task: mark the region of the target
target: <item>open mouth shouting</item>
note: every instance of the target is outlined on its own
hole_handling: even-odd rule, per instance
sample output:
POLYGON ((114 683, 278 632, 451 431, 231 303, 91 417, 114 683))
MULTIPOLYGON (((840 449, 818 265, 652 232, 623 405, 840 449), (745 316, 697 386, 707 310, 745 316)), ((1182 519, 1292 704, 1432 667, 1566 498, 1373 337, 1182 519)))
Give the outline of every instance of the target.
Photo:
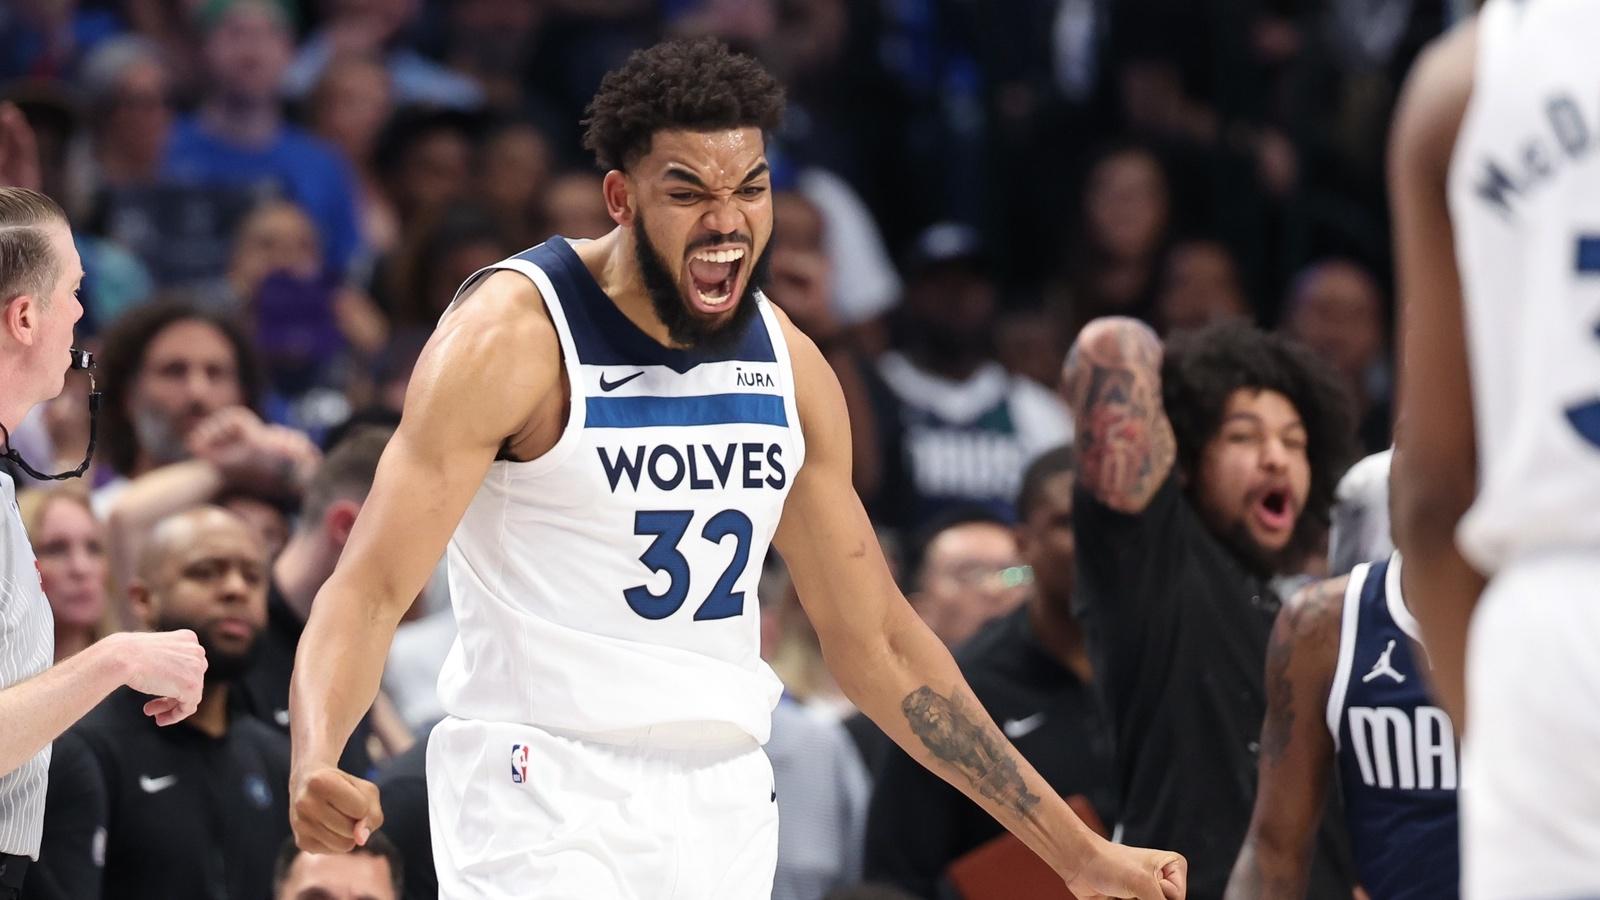
POLYGON ((1261 492, 1254 499, 1251 511, 1259 526, 1270 534, 1287 534, 1293 531, 1296 518, 1296 513, 1290 492, 1286 487, 1274 487, 1261 492))
POLYGON ((687 273, 690 286, 689 299, 694 310, 706 315, 714 315, 729 309, 738 295, 739 282, 747 252, 743 246, 702 248, 690 256, 687 266, 687 273))

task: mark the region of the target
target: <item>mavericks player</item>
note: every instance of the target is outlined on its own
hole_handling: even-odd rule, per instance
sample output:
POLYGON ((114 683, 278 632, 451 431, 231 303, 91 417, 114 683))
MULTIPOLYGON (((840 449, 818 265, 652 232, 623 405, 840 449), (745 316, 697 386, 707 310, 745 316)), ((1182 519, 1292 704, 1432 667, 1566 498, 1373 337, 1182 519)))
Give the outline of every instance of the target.
POLYGON ((1600 664, 1600 400, 1600 56, 1600 5, 1590 0, 1489 0, 1475 22, 1448 34, 1417 63, 1397 114, 1390 162, 1403 316, 1399 428, 1392 484, 1396 542, 1406 559, 1406 591, 1422 627, 1442 700, 1465 733, 1461 790, 1463 893, 1470 898, 1550 898, 1600 895, 1600 664))
POLYGON ((291 693, 293 826, 302 849, 345 852, 381 822, 375 788, 334 768, 341 747, 374 696, 393 629, 446 546, 459 632, 439 684, 448 717, 433 733, 428 756, 430 819, 443 898, 767 898, 772 887, 777 823, 770 767, 761 749, 781 686, 758 656, 756 581, 769 541, 783 554, 835 674, 853 700, 912 755, 971 796, 1056 869, 1079 896, 1181 897, 1186 867, 1176 854, 1115 846, 1094 836, 989 722, 945 650, 897 592, 851 484, 848 421, 839 385, 816 347, 756 290, 773 224, 764 133, 777 125, 783 94, 769 74, 711 40, 654 46, 606 77, 590 108, 585 140, 605 169, 604 196, 618 228, 592 243, 553 239, 475 276, 443 318, 415 371, 401 423, 336 572, 319 594, 299 650, 291 693))
POLYGON ((1358 564, 1349 575, 1328 579, 1303 590, 1284 607, 1275 626, 1267 657, 1268 710, 1262 733, 1258 791, 1249 831, 1229 882, 1226 900, 1305 896, 1312 844, 1335 770, 1359 881, 1373 900, 1447 900, 1457 895, 1459 878, 1457 805, 1458 761, 1451 719, 1428 698, 1418 629, 1400 591, 1401 562, 1398 554, 1385 561, 1358 564))

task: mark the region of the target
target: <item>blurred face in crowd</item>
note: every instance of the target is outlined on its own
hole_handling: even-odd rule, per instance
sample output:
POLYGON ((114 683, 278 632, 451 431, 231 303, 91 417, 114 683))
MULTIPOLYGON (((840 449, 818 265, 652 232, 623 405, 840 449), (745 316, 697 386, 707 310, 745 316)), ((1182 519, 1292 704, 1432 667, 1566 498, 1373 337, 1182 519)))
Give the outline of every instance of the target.
POLYGON ((431 317, 436 318, 444 312, 460 287, 470 276, 481 269, 498 262, 507 256, 506 249, 500 242, 483 238, 475 238, 446 245, 433 270, 431 285, 427 285, 427 308, 431 317))
POLYGON ((95 519, 86 502, 78 497, 58 494, 49 499, 39 516, 36 532, 31 535, 43 589, 51 607, 58 632, 91 630, 101 622, 106 606, 107 564, 103 525, 95 519))
POLYGON ((550 149, 543 135, 531 125, 519 125, 504 129, 492 137, 484 147, 480 172, 480 188, 487 202, 499 209, 523 215, 533 212, 549 180, 551 159, 550 149))
POLYGON ((838 327, 832 304, 833 268, 824 246, 825 224, 820 210, 803 195, 790 191, 781 191, 773 195, 775 219, 770 254, 770 275, 767 293, 790 317, 796 326, 814 339, 822 339, 836 332, 838 327))
POLYGON ((261 499, 242 494, 228 497, 220 501, 221 506, 238 516, 252 528, 259 540, 268 561, 274 560, 286 544, 290 530, 290 522, 281 509, 261 499))
POLYGON ((941 532, 930 542, 924 558, 919 590, 913 599, 913 606, 930 628, 952 649, 968 641, 987 621, 1015 610, 1025 599, 1025 587, 1007 582, 1004 572, 1021 563, 1016 536, 1011 529, 993 522, 970 522, 951 527, 941 532))
POLYGON ((110 107, 103 123, 100 145, 103 150, 134 161, 153 170, 163 160, 173 118, 169 78, 164 68, 153 60, 140 60, 129 65, 123 72, 110 102, 110 107))
POLYGON ((286 272, 303 279, 312 279, 320 273, 322 266, 321 248, 315 225, 307 214, 297 205, 284 201, 270 201, 250 214, 240 228, 235 244, 230 273, 234 288, 246 299, 253 297, 262 280, 274 272, 286 272))
POLYGON ((1248 312, 1233 257, 1219 241, 1187 241, 1174 247, 1168 257, 1157 303, 1157 313, 1165 334, 1196 329, 1218 321, 1244 317, 1248 312))
POLYGON ((1157 250, 1168 221, 1168 199, 1165 177, 1156 159, 1144 150, 1129 150, 1109 156, 1096 164, 1089 174, 1085 199, 1085 209, 1091 242, 1101 252, 1116 260, 1129 261, 1144 259, 1157 250))
POLYGON ((907 311, 913 317, 924 336, 940 355, 963 356, 981 352, 988 345, 997 308, 996 287, 973 260, 956 259, 932 264, 908 278, 904 299, 907 311))
POLYGON ((290 35, 281 13, 267 3, 245 0, 228 9, 206 38, 204 50, 213 85, 227 101, 261 103, 276 101, 285 72, 292 60, 293 48, 290 35))
POLYGON ((1335 261, 1315 266, 1300 278, 1290 304, 1290 314, 1286 326, 1290 335, 1305 344, 1335 367, 1339 372, 1357 383, 1382 354, 1384 326, 1382 304, 1377 283, 1366 270, 1351 262, 1335 261))
POLYGON ((1074 582, 1075 546, 1072 499, 1074 476, 1072 472, 1066 471, 1047 478, 1041 487, 1040 494, 1026 518, 1016 529, 1019 557, 1024 565, 1031 567, 1034 587, 1041 599, 1060 613, 1070 615, 1070 603, 1074 582))
POLYGON ((352 852, 343 854, 298 854, 288 872, 275 900, 401 900, 394 893, 388 860, 384 857, 369 853, 352 852))
POLYGON ((627 172, 615 171, 605 177, 606 200, 613 220, 629 229, 641 277, 656 313, 676 343, 689 346, 716 342, 741 332, 741 325, 756 311, 752 292, 764 280, 763 263, 773 227, 771 185, 763 136, 757 127, 707 132, 668 130, 655 133, 649 153, 631 164, 627 172))
POLYGON ((369 159, 380 131, 392 112, 392 95, 388 71, 376 60, 362 57, 340 57, 328 66, 313 98, 312 125, 318 134, 338 147, 349 160, 359 163, 369 159))
POLYGON ((216 410, 244 403, 238 363, 231 344, 221 330, 206 321, 192 319, 176 321, 158 333, 148 345, 128 401, 130 414, 146 464, 157 465, 183 460, 189 456, 184 442, 194 426, 216 410))
POLYGON ((1305 506, 1311 479, 1307 432, 1298 412, 1286 396, 1271 390, 1237 389, 1228 399, 1219 431, 1200 453, 1197 492, 1200 508, 1216 532, 1267 560, 1286 549, 1305 506))
POLYGON ((615 225, 608 213, 600 176, 586 172, 570 172, 557 177, 551 183, 545 196, 545 220, 549 231, 554 234, 576 239, 595 239, 603 236, 612 230, 615 225))
POLYGON ((137 577, 129 591, 134 608, 148 627, 157 630, 190 629, 195 632, 207 658, 206 683, 224 683, 248 669, 258 637, 266 622, 267 568, 266 555, 254 530, 238 516, 216 507, 201 507, 165 519, 154 528, 137 577))
POLYGON ((431 214, 448 206, 465 196, 471 181, 473 147, 465 134, 450 128, 434 128, 416 138, 404 154, 399 167, 400 192, 405 199, 404 206, 418 213, 431 214))

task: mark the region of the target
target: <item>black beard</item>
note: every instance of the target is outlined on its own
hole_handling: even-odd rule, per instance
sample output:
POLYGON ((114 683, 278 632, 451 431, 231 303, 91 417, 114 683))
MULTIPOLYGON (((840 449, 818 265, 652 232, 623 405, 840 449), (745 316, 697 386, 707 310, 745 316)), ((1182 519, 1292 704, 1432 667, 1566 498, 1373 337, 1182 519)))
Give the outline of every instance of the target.
POLYGON ((667 327, 669 338, 680 347, 708 350, 715 352, 731 350, 744 335, 749 322, 756 312, 756 291, 766 283, 769 265, 768 255, 765 251, 754 262, 744 290, 737 300, 732 315, 722 324, 712 325, 692 313, 668 267, 649 239, 642 214, 637 216, 633 229, 636 260, 645 287, 657 317, 667 327))
POLYGON ((205 652, 207 667, 203 677, 204 685, 209 686, 233 681, 250 670, 257 656, 261 643, 259 631, 247 649, 241 652, 232 652, 219 649, 209 629, 204 624, 162 615, 156 622, 156 631, 170 631, 182 629, 189 629, 195 632, 199 644, 205 652))

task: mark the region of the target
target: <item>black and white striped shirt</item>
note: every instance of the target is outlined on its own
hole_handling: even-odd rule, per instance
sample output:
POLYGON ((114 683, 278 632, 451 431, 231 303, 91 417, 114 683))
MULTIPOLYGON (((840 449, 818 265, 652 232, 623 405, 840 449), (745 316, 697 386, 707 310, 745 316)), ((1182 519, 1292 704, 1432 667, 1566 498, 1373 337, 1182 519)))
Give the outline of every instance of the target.
MULTIPOLYGON (((0 568, 0 691, 44 671, 52 663, 54 638, 52 615, 40 582, 40 575, 16 505, 15 486, 10 477, 0 472, 0 568)), ((0 852, 38 858, 51 747, 47 746, 15 770, 0 775, 0 852)))

